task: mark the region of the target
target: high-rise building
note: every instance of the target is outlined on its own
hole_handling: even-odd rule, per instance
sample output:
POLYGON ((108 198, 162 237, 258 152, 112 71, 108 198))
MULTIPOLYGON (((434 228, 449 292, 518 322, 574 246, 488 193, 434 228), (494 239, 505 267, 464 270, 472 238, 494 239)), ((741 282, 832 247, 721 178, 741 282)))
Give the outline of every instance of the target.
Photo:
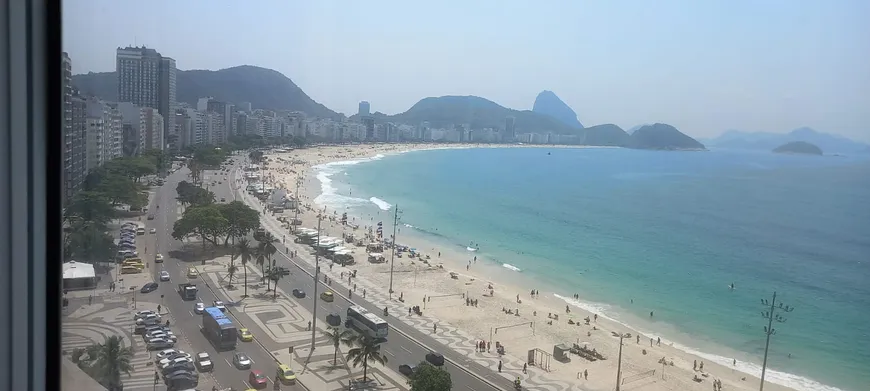
POLYGON ((61 174, 63 179, 63 198, 64 204, 69 201, 80 188, 86 175, 85 146, 84 101, 78 97, 71 83, 72 73, 71 60, 66 52, 62 54, 62 81, 63 101, 62 106, 63 110, 62 117, 63 121, 62 126, 64 145, 62 151, 63 170, 61 174))
MULTIPOLYGON (((173 118, 176 105, 176 65, 174 59, 163 56, 155 50, 144 47, 134 47, 118 48, 116 54, 116 69, 118 80, 118 102, 129 102, 137 106, 155 108, 165 118, 173 118)), ((164 133, 168 133, 172 130, 170 125, 171 121, 164 121, 164 133)))
POLYGON ((515 117, 511 116, 507 116, 505 119, 505 130, 503 136, 503 142, 511 142, 515 141, 516 135, 515 121, 515 117))
POLYGON ((101 166, 107 162, 123 155, 123 138, 122 115, 115 107, 95 98, 90 98, 86 103, 85 121, 86 127, 86 152, 87 170, 89 171, 101 166))
POLYGON ((370 103, 366 101, 363 101, 359 102, 359 108, 358 113, 361 117, 370 115, 370 103))

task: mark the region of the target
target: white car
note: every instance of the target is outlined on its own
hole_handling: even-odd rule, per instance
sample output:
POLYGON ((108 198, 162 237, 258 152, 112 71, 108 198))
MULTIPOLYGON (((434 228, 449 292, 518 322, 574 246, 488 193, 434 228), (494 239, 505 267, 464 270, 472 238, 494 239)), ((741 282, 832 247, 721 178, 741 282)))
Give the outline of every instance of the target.
POLYGON ((205 307, 204 303, 200 302, 199 302, 195 304, 194 309, 194 313, 197 314, 202 314, 204 311, 205 307))
POLYGON ((164 260, 164 256, 163 258, 162 254, 156 254, 155 257, 155 262, 158 263, 162 263, 164 260))
POLYGON ((174 334, 170 331, 160 330, 146 334, 144 338, 149 339, 161 338, 171 340, 177 340, 177 339, 174 334))
POLYGON ((136 320, 140 319, 145 318, 152 315, 158 315, 155 311, 149 310, 142 310, 144 311, 139 311, 134 314, 134 319, 136 320))
POLYGON ((149 230, 150 234, 156 234, 157 231, 156 228, 152 228, 149 230))
POLYGON ((160 272, 160 277, 159 275, 160 281, 170 281, 170 276, 169 272, 164 270, 160 272))
POLYGON ((202 352, 197 354, 196 359, 196 363, 200 370, 204 372, 209 371, 213 369, 213 364, 208 353, 206 352, 202 352))
POLYGON ((183 351, 172 349, 168 349, 161 351, 156 354, 156 361, 160 361, 169 356, 178 353, 184 353, 183 351))
POLYGON ((216 307, 223 312, 227 311, 226 310, 226 308, 223 302, 221 301, 214 301, 214 307, 216 307))
POLYGON ((188 354, 180 351, 172 355, 166 357, 157 362, 158 366, 163 367, 170 363, 175 362, 176 360, 180 360, 183 362, 192 360, 192 357, 188 354))
POLYGON ((164 364, 165 363, 161 362, 160 367, 162 369, 166 368, 170 366, 173 366, 186 363, 191 362, 191 359, 186 357, 182 357, 169 361, 168 361, 164 364))
POLYGON ((238 351, 233 357, 233 363, 236 368, 242 370, 251 368, 252 362, 250 358, 244 353, 238 351))

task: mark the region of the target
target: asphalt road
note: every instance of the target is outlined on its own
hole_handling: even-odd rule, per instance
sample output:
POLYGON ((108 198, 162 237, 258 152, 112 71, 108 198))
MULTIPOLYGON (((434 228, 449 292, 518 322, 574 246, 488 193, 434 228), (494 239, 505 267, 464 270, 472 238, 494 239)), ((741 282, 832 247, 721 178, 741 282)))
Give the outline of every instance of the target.
MULTIPOLYGON (((219 389, 233 387, 240 390, 251 388, 247 382, 249 370, 238 370, 231 364, 233 355, 237 352, 245 352, 253 362, 252 369, 260 370, 269 377, 269 383, 265 389, 270 391, 273 387, 273 378, 276 368, 276 364, 270 353, 256 342, 248 343, 239 341, 236 351, 218 352, 201 332, 202 316, 193 313, 193 308, 196 301, 183 301, 177 291, 177 284, 189 281, 185 274, 189 266, 198 266, 200 262, 185 262, 171 257, 170 253, 183 247, 182 242, 176 240, 171 237, 174 222, 179 218, 175 189, 179 181, 188 180, 187 176, 188 170, 182 169, 165 178, 165 184, 159 188, 149 209, 155 216, 154 220, 145 221, 147 228, 157 228, 157 233, 148 239, 155 242, 154 248, 165 257, 163 264, 155 264, 155 268, 150 271, 154 274, 154 281, 158 281, 158 275, 161 270, 167 270, 171 277, 171 282, 161 282, 158 290, 148 294, 151 301, 160 302, 159 295, 163 295, 162 306, 171 312, 174 324, 169 325, 179 338, 184 338, 194 350, 188 353, 208 352, 212 359, 215 368, 211 373, 201 374, 201 378, 210 377, 217 383, 219 389)), ((216 300, 215 294, 200 279, 189 280, 197 284, 199 300, 208 306, 216 300)), ((300 383, 293 386, 282 385, 281 390, 306 390, 300 383)), ((231 191, 224 182, 227 192, 231 191)), ((215 175, 212 171, 205 175, 215 175)))
MULTIPOLYGON (((444 368, 450 373, 455 390, 463 390, 481 391, 494 390, 493 386, 482 380, 478 376, 485 378, 502 390, 513 389, 513 383, 487 368, 456 352, 425 334, 403 322, 391 321, 392 314, 385 318, 393 330, 381 348, 388 357, 390 368, 397 371, 400 364, 416 364, 424 360, 425 356, 429 351, 421 345, 400 333, 393 331, 397 329, 437 351, 447 358, 444 368), (472 375, 467 371, 471 371, 479 376, 472 375)), ((307 297, 303 299, 292 298, 313 313, 314 299, 314 280, 312 276, 314 268, 301 259, 292 262, 284 252, 284 246, 279 245, 278 263, 290 268, 293 274, 281 280, 278 285, 286 292, 290 292, 293 288, 305 290, 307 297)), ((344 297, 337 295, 333 304, 317 300, 318 309, 317 314, 318 322, 325 322, 326 314, 339 313, 343 320, 346 316, 347 308, 351 305, 344 297)), ((230 177, 225 177, 222 185, 210 188, 216 195, 216 199, 225 198, 229 202, 238 197, 226 183, 236 180, 236 168, 242 164, 238 162, 231 171, 230 177)), ((377 308, 355 294, 354 304, 361 305, 373 313, 381 315, 384 308, 377 308)), ((337 282, 332 282, 336 293, 345 294, 348 290, 337 282)), ((331 288, 323 284, 321 276, 317 294, 331 288)), ((328 267, 328 259, 321 267, 328 267)), ((407 316, 402 314, 394 314, 398 316, 407 316)))

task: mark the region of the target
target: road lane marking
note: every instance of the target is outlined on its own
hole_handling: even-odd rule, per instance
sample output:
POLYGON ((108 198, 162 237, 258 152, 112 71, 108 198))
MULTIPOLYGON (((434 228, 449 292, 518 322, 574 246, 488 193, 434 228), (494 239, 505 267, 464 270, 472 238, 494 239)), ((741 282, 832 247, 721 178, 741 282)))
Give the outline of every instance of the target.
POLYGON ((468 385, 466 385, 466 389, 467 388, 470 390, 475 391, 475 389, 468 385))
POLYGON ((388 350, 384 350, 385 353, 392 357, 395 357, 395 355, 389 351, 388 350))
POLYGON ((228 365, 229 366, 232 368, 233 368, 235 367, 231 364, 230 364, 229 360, 225 358, 224 360, 228 365))
POLYGON ((407 352, 407 353, 412 354, 412 352, 408 349, 403 346, 400 346, 400 348, 407 352))

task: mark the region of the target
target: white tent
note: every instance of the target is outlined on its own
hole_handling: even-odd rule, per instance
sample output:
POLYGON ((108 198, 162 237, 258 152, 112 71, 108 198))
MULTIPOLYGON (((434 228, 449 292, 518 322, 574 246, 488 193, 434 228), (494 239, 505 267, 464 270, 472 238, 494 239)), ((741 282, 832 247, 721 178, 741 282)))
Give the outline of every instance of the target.
POLYGON ((93 265, 90 264, 70 261, 63 264, 63 283, 64 289, 89 289, 94 287, 97 282, 96 274, 93 265))

